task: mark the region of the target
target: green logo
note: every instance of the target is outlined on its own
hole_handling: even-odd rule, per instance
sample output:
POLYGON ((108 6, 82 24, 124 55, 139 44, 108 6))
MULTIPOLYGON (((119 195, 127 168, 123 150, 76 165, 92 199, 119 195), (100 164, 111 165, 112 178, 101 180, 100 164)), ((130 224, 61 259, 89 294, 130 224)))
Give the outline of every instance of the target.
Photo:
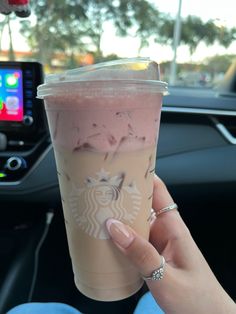
POLYGON ((6 74, 5 79, 5 83, 6 87, 11 88, 17 88, 18 86, 18 76, 15 74, 6 74))
POLYGON ((3 101, 0 97, 0 110, 4 109, 3 108, 3 101))

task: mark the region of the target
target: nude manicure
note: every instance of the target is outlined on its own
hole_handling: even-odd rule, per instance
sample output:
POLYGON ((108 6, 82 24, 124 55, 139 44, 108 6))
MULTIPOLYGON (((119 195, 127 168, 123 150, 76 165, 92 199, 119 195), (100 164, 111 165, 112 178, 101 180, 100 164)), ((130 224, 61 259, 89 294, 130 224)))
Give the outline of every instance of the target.
POLYGON ((107 228, 110 235, 114 242, 115 242, 121 246, 123 248, 128 248, 129 245, 133 242, 134 238, 134 236, 132 232, 122 223, 121 222, 114 219, 109 219, 106 223, 107 228))

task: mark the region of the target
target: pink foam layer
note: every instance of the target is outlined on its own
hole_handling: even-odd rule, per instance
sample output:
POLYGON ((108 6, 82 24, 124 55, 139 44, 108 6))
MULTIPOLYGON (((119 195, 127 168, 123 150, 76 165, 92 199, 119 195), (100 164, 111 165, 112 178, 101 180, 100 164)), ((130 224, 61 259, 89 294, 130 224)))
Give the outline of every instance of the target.
POLYGON ((159 128, 162 94, 149 94, 141 93, 135 96, 135 95, 124 97, 119 95, 114 98, 109 97, 89 98, 80 97, 77 95, 70 94, 58 97, 47 97, 46 102, 46 107, 52 139, 56 147, 61 146, 75 153, 84 150, 89 151, 112 152, 136 150, 155 145, 159 128))

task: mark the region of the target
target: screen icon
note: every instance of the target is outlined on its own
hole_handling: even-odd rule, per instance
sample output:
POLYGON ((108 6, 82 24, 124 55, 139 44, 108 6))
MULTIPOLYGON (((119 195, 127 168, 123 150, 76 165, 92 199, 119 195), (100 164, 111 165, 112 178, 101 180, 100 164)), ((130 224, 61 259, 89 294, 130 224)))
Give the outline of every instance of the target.
POLYGON ((6 109, 10 111, 11 109, 11 111, 15 111, 19 109, 19 98, 15 96, 8 96, 6 99, 6 109))
POLYGON ((17 88, 19 84, 19 73, 16 72, 11 74, 10 73, 5 75, 5 86, 8 88, 17 88))
POLYGON ((2 98, 0 98, 0 110, 2 110, 4 105, 2 98))

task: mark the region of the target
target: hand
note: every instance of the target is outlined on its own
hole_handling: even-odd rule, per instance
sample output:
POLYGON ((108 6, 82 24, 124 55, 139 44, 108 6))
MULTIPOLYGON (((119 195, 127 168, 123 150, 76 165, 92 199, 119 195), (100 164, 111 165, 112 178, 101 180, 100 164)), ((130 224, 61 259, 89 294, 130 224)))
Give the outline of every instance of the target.
MULTIPOLYGON (((236 305, 223 289, 215 277, 194 241, 188 229, 181 218, 178 211, 174 210, 159 215, 151 224, 150 237, 150 243, 141 237, 132 229, 128 226, 114 219, 107 220, 107 228, 114 243, 117 247, 137 268, 142 276, 150 276, 154 270, 160 266, 161 262, 160 254, 164 256, 166 262, 164 270, 164 277, 158 281, 147 280, 147 284, 152 294, 159 305, 167 314, 204 314, 208 313, 221 314, 231 314, 236 313, 236 305)), ((174 203, 164 183, 158 177, 154 177, 153 209, 157 211, 174 203)))

